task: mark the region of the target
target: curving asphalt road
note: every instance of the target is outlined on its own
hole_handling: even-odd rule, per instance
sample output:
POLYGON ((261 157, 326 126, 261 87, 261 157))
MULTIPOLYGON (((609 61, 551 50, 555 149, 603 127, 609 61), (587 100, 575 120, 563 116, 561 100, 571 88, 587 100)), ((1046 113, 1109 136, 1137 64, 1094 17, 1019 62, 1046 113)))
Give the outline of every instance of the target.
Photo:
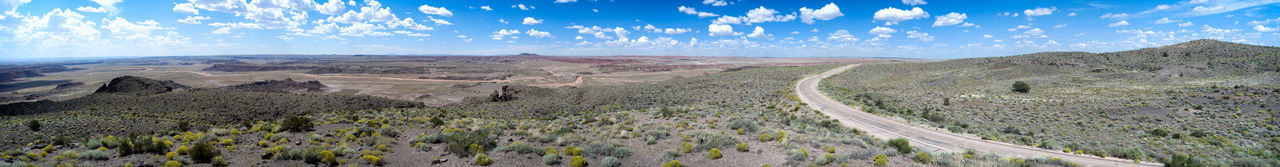
POLYGON ((1147 162, 1135 163, 1131 160, 1112 158, 1103 158, 1064 153, 1058 150, 1050 150, 986 140, 969 136, 965 136, 909 124, 902 121, 887 118, 859 110, 827 97, 818 90, 818 85, 821 80, 855 67, 860 64, 852 64, 834 69, 817 75, 804 78, 796 85, 796 91, 801 100, 810 107, 839 120, 841 124, 858 129, 872 136, 883 139, 902 138, 908 139, 913 146, 934 152, 956 152, 971 149, 991 152, 1008 156, 1023 157, 1055 157, 1074 162, 1082 166, 1162 166, 1161 164, 1147 162))

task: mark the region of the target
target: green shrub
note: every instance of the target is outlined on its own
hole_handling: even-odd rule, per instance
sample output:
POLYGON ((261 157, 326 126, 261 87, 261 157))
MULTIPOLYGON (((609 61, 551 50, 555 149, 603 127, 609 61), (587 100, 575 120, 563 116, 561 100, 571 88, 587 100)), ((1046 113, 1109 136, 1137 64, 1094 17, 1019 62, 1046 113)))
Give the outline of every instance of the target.
POLYGON ((680 161, 676 160, 672 160, 665 163, 660 167, 682 167, 680 161))
POLYGON ((108 160, 110 157, 110 155, 104 151, 100 150, 88 150, 83 152, 78 155, 78 158, 89 160, 108 160))
POLYGON ((516 152, 520 154, 535 154, 541 153, 545 152, 541 149, 531 146, 527 145, 517 142, 513 142, 507 146, 508 150, 511 150, 516 152))
POLYGON ((583 154, 588 154, 594 156, 601 156, 622 157, 626 157, 631 155, 631 151, 626 148, 616 144, 612 143, 604 142, 606 143, 596 143, 590 144, 583 154))
POLYGON ((662 162, 674 160, 682 155, 681 154, 681 153, 675 151, 669 150, 668 151, 664 151, 660 158, 660 161, 658 162, 662 162))
POLYGON ((483 166, 487 166, 493 163, 494 161, 486 155, 482 153, 477 153, 474 159, 474 163, 477 165, 483 166))
POLYGON ((752 133, 757 132, 758 128, 757 124, 753 121, 748 119, 736 119, 730 123, 730 129, 739 130, 746 131, 744 132, 752 133))
POLYGON ((563 150, 564 154, 567 156, 579 156, 583 150, 580 148, 575 147, 571 146, 566 146, 563 150))
POLYGON ((370 155, 366 155, 361 157, 365 162, 371 165, 381 165, 382 163, 382 158, 378 156, 370 155))
POLYGON ((873 160, 876 165, 882 167, 887 165, 887 156, 884 154, 876 154, 873 160))
POLYGON ((732 147, 739 142, 736 138, 730 135, 724 135, 716 133, 700 133, 693 135, 692 140, 699 145, 693 148, 695 152, 696 151, 704 151, 708 150, 712 148, 727 148, 732 147))
POLYGON ((788 160, 793 161, 798 161, 796 162, 802 161, 806 159, 808 155, 806 150, 802 148, 796 148, 786 152, 788 156, 788 160))
POLYGON ((691 143, 687 142, 683 142, 681 146, 681 152, 687 154, 692 152, 693 150, 693 146, 691 143))
POLYGON ((896 149, 899 153, 903 153, 904 154, 912 152, 912 148, 909 143, 909 141, 903 138, 895 138, 897 139, 893 139, 889 140, 888 145, 896 149))
POLYGON ((293 132, 304 132, 309 131, 313 128, 312 119, 300 116, 291 116, 281 121, 281 128, 293 132))
POLYGON ((138 137, 127 137, 120 145, 117 150, 121 157, 133 154, 142 153, 162 154, 168 151, 168 148, 163 142, 153 141, 150 137, 140 136, 138 137))
POLYGON ((1030 89, 1031 89, 1029 84, 1025 82, 1021 81, 1016 81, 1012 86, 1012 91, 1016 92, 1025 93, 1029 93, 1030 89))
POLYGON ((815 160, 818 165, 826 165, 834 161, 835 161, 835 155, 831 153, 824 153, 824 154, 816 158, 815 160))
POLYGON ((432 127, 444 125, 446 123, 443 120, 438 117, 431 117, 428 122, 430 122, 432 127))
POLYGON ((585 167, 588 165, 586 159, 581 156, 573 156, 569 161, 569 165, 572 167, 585 167))
POLYGON ((197 143, 188 151, 192 160, 193 160, 197 163, 207 163, 211 162, 214 157, 220 154, 213 145, 206 142, 197 143))
POLYGON ((38 120, 30 120, 26 122, 26 126, 32 131, 40 131, 41 127, 41 122, 38 120))
POLYGON ((722 155, 719 149, 715 148, 712 148, 709 152, 708 154, 709 158, 713 160, 717 159, 722 158, 722 155))
POLYGON ((338 165, 337 161, 336 156, 335 154, 328 150, 324 150, 319 152, 320 161, 325 164, 329 166, 334 166, 338 165))
POLYGON ((931 155, 922 151, 923 152, 918 152, 913 158, 913 160, 923 164, 930 164, 932 161, 931 155))
POLYGON ((445 151, 452 153, 461 157, 471 156, 477 153, 481 153, 485 150, 489 150, 497 146, 496 138, 490 137, 489 130, 476 130, 474 131, 453 133, 450 135, 446 135, 444 140, 446 144, 445 151), (473 149, 472 145, 478 146, 473 149))
POLYGON ((1170 132, 1168 130, 1160 129, 1155 129, 1148 131, 1148 133, 1153 136, 1160 137, 1164 137, 1168 136, 1170 132))
POLYGON ((468 148, 468 152, 472 153, 473 154, 481 154, 485 152, 485 148, 477 144, 471 144, 468 148))
POLYGON ((214 157, 212 164, 212 166, 221 167, 225 166, 229 166, 229 162, 225 160, 220 156, 216 157, 214 157))
POLYGON ((762 142, 767 142, 773 140, 773 137, 768 133, 764 133, 759 137, 759 141, 762 142))
POLYGON ((388 137, 394 138, 399 137, 400 133, 400 132, 393 128, 388 127, 386 128, 382 128, 379 130, 381 135, 388 137))
POLYGON ((609 156, 611 157, 606 157, 602 159, 601 165, 604 167, 617 167, 621 166, 621 163, 618 158, 609 156))
POLYGON ((743 142, 736 145, 736 150, 740 152, 749 152, 749 147, 747 143, 743 142))
POLYGON ((176 126, 176 130, 181 131, 189 131, 190 129, 190 123, 187 121, 178 121, 178 122, 176 126))
POLYGON ((559 163, 559 156, 555 154, 545 154, 542 158, 542 162, 547 165, 554 165, 559 163))
POLYGON ((174 161, 170 160, 172 161, 168 161, 162 166, 167 167, 181 167, 184 165, 180 162, 178 161, 174 161))

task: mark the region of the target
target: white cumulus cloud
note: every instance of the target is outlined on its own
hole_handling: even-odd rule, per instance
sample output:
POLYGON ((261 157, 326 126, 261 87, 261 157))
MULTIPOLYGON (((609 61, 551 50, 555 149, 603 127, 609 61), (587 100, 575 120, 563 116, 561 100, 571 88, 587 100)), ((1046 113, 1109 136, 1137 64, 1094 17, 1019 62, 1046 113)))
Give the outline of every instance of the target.
POLYGON ((196 15, 200 12, 198 11, 200 10, 196 9, 195 5, 191 3, 179 3, 181 4, 176 4, 173 9, 174 13, 175 12, 186 14, 196 15))
POLYGON ((207 20, 211 18, 204 16, 186 16, 186 18, 178 20, 178 22, 189 24, 201 24, 201 20, 207 20))
POLYGON ((501 30, 497 31, 496 31, 491 34, 491 38, 495 40, 502 40, 508 38, 509 35, 511 39, 515 39, 519 37, 514 35, 522 33, 520 31, 516 30, 499 29, 501 30))
POLYGON ((104 13, 108 11, 104 8, 100 7, 94 7, 83 6, 76 8, 77 11, 95 13, 104 13))
POLYGON ((679 6, 677 11, 687 14, 692 15, 696 15, 700 18, 713 17, 718 16, 720 15, 712 13, 706 12, 700 12, 695 10, 695 8, 683 6, 679 6))
POLYGON ((1194 26, 1195 24, 1189 21, 1187 22, 1186 22, 1178 24, 1179 27, 1187 27, 1194 26))
POLYGON ((1164 17, 1162 18, 1153 22, 1156 24, 1164 24, 1173 23, 1181 21, 1182 20, 1175 20, 1169 19, 1168 17, 1164 17))
POLYGON ((945 15, 939 16, 936 19, 932 26, 934 27, 945 26, 949 26, 958 24, 963 23, 966 18, 967 20, 967 15, 963 13, 957 13, 953 12, 945 15))
POLYGON ((779 15, 778 11, 761 6, 759 7, 748 11, 747 15, 745 20, 748 25, 752 23, 775 22, 785 22, 793 20, 796 18, 796 14, 783 15, 779 15))
POLYGON ((735 36, 740 35, 742 34, 738 32, 734 32, 732 26, 723 24, 711 24, 708 26, 709 36, 735 36))
POLYGON ((717 6, 726 6, 730 4, 730 3, 724 0, 704 0, 702 3, 706 5, 717 6))
POLYGON ((933 39, 935 38, 927 33, 921 32, 920 32, 913 30, 907 32, 908 36, 908 38, 915 38, 926 42, 935 40, 933 39))
POLYGON ((843 14, 840 10, 838 6, 833 3, 830 3, 819 9, 812 9, 805 7, 799 9, 800 16, 801 21, 807 24, 813 24, 815 19, 818 20, 831 20, 837 17, 843 16, 843 14))
POLYGON ((754 38, 760 38, 768 36, 765 33, 763 28, 759 26, 756 26, 753 32, 747 35, 747 37, 754 38))
POLYGON ((1102 19, 1124 19, 1129 17, 1130 16, 1126 13, 1121 13, 1115 14, 1111 13, 1107 13, 1099 17, 1102 19))
POLYGON ((1130 24, 1127 21, 1123 20, 1121 21, 1109 24, 1108 23, 1108 27, 1116 27, 1127 26, 1130 24))
POLYGON ((522 22, 522 24, 529 25, 533 25, 542 23, 543 20, 541 19, 537 19, 530 17, 525 17, 522 22))
POLYGON ((430 14, 443 16, 447 17, 451 17, 453 15, 452 12, 443 7, 435 7, 428 5, 423 5, 419 7, 420 11, 425 14, 430 14))
POLYGON ((869 34, 874 34, 878 36, 880 38, 887 38, 892 37, 891 33, 895 33, 898 31, 896 30, 891 28, 878 26, 868 31, 869 34))
POLYGON ((910 10, 904 10, 891 7, 887 7, 889 8, 882 9, 874 13, 873 19, 887 22, 885 25, 894 25, 902 21, 913 20, 918 19, 925 18, 929 17, 929 14, 919 7, 915 7, 910 10))
POLYGON ((927 2, 923 0, 902 0, 903 4, 915 6, 916 5, 923 5, 927 4, 927 2))
POLYGON ((530 29, 525 32, 528 35, 532 37, 536 37, 543 38, 551 37, 551 34, 548 32, 543 31, 539 31, 535 29, 530 29))
POLYGON ((1278 28, 1268 27, 1261 25, 1255 25, 1254 28, 1254 30, 1261 32, 1275 32, 1279 29, 1278 28))
POLYGON ((826 39, 832 41, 851 42, 858 41, 859 39, 855 37, 849 32, 846 30, 838 30, 834 32, 827 35, 829 35, 826 39))
POLYGON ((1025 9, 1023 13, 1028 16, 1038 16, 1049 15, 1053 14, 1053 12, 1057 11, 1056 7, 1045 8, 1041 7, 1040 8, 1030 9, 1025 9))

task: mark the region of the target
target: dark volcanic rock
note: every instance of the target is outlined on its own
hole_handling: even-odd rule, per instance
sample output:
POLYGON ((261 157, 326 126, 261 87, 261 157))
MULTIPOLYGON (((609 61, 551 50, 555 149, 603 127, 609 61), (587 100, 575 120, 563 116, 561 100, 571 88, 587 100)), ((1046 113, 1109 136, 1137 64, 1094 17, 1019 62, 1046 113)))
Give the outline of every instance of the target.
POLYGON ((158 94, 172 91, 176 89, 189 89, 189 87, 172 81, 160 81, 147 78, 130 76, 123 76, 112 79, 108 84, 104 85, 95 91, 95 93, 112 93, 127 94, 139 96, 158 94))

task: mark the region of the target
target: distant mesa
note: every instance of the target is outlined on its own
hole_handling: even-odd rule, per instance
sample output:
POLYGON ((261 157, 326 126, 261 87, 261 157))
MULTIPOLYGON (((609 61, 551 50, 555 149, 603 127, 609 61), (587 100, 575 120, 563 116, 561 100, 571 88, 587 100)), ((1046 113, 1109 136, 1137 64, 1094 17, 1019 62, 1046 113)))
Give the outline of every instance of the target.
POLYGON ((239 85, 231 86, 228 88, 237 90, 261 92, 276 92, 283 93, 287 92, 306 93, 317 93, 326 91, 329 88, 318 81, 311 81, 299 82, 295 81, 290 78, 286 78, 285 80, 271 80, 249 83, 239 85))
POLYGON ((57 85, 56 86, 53 90, 59 90, 68 89, 74 87, 85 85, 83 82, 70 82, 66 83, 62 83, 57 85))
POLYGON ((522 53, 515 55, 516 56, 541 56, 541 55, 534 53, 522 53))
POLYGON ((139 96, 159 94, 162 93, 170 92, 177 89, 190 89, 190 87, 176 83, 170 80, 168 81, 160 81, 148 78, 129 76, 123 76, 112 79, 108 84, 104 85, 95 91, 95 93, 102 93, 123 94, 139 96))

